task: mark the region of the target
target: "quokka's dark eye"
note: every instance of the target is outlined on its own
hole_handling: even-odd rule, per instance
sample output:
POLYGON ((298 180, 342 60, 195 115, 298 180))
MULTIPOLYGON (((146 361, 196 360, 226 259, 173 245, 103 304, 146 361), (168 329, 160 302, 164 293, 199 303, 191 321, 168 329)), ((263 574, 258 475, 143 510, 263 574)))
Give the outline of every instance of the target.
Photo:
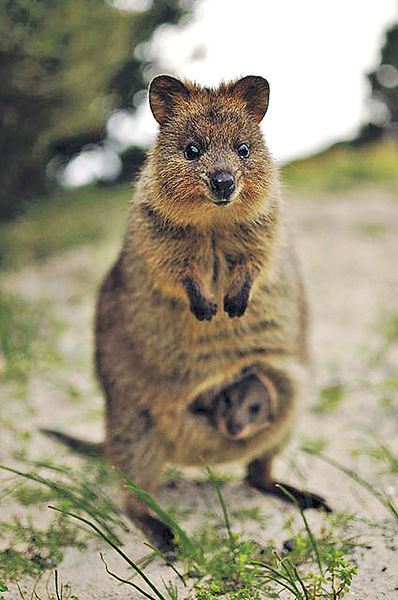
POLYGON ((252 415, 257 415, 259 413, 260 409, 260 405, 258 404, 254 404, 252 405, 251 405, 249 410, 252 415))
POLYGON ((192 143, 188 144, 184 151, 184 155, 187 160, 197 160, 200 156, 201 152, 198 146, 192 143))
POLYGON ((237 152, 241 158, 248 158, 250 154, 250 150, 247 144, 245 143, 240 143, 237 147, 237 152))

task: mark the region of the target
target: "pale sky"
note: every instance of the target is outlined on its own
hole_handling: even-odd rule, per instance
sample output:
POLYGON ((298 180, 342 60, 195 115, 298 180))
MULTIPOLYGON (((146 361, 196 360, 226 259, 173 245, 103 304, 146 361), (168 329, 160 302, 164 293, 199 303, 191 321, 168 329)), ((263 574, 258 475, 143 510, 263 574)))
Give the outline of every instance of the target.
MULTIPOLYGON (((250 74, 264 76, 270 83, 270 105, 261 127, 271 151, 280 162, 309 154, 325 147, 331 143, 354 136, 361 122, 366 121, 367 115, 366 98, 370 94, 365 74, 377 65, 385 30, 398 20, 398 0, 245 0, 197 0, 194 15, 185 27, 164 26, 156 33, 152 43, 138 50, 160 59, 162 72, 190 79, 207 86, 215 86, 222 80, 228 80, 250 74)), ((140 143, 149 144, 156 133, 157 127, 146 102, 133 120, 122 113, 111 119, 109 129, 123 144, 140 143)), ((124 4, 134 5, 138 0, 123 0, 124 4)))

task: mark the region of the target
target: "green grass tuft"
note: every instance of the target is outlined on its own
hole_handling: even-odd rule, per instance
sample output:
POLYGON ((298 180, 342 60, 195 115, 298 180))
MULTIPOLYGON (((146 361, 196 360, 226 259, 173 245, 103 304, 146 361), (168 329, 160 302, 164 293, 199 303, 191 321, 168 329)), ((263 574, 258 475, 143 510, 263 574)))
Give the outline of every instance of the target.
POLYGON ((393 516, 398 521, 398 506, 396 506, 392 499, 388 497, 385 493, 381 491, 358 475, 355 471, 342 465, 333 459, 321 453, 314 452, 313 450, 308 448, 303 450, 309 454, 313 455, 339 470, 349 477, 375 497, 393 516))
MULTIPOLYGON (((0 468, 17 476, 2 493, 2 501, 7 497, 24 506, 44 507, 50 502, 57 502, 63 510, 75 509, 87 515, 102 527, 111 540, 121 543, 116 530, 126 532, 127 525, 120 515, 120 510, 104 492, 112 480, 109 469, 99 461, 91 461, 80 470, 61 465, 55 465, 48 462, 28 462, 33 469, 26 473, 2 465, 0 468)), ((86 536, 82 536, 82 531, 66 517, 59 514, 44 527, 39 528, 34 525, 33 521, 28 519, 24 521, 15 518, 10 522, 0 522, 0 533, 9 546, 0 555, 0 577, 6 577, 10 580, 18 580, 24 573, 33 576, 52 568, 63 559, 63 547, 74 546, 84 550, 87 541, 86 536)))
POLYGON ((125 229, 132 190, 126 186, 108 188, 88 187, 71 190, 59 190, 51 199, 31 208, 20 218, 12 222, 0 224, 0 267, 4 269, 17 269, 64 252, 75 247, 114 239, 120 240, 125 229))
POLYGON ((384 337, 387 344, 390 345, 394 343, 398 343, 398 312, 389 315, 385 318, 381 325, 384 337))
POLYGON ((386 142, 357 148, 343 145, 331 148, 319 154, 290 163, 282 168, 282 178, 291 189, 316 193, 322 192, 331 193, 341 193, 351 189, 365 186, 374 185, 396 192, 398 188, 398 144, 386 142))
POLYGON ((383 473, 390 473, 394 475, 398 475, 398 454, 393 451, 386 443, 379 442, 371 445, 366 444, 363 448, 354 450, 352 454, 353 456, 362 455, 368 456, 375 462, 383 466, 383 473))
MULTIPOLYGON (((175 532, 178 549, 177 555, 185 570, 183 575, 172 564, 171 568, 186 588, 188 574, 192 582, 187 590, 193 600, 227 597, 231 600, 277 598, 282 588, 289 591, 295 599, 311 599, 311 590, 315 589, 326 598, 341 598, 349 587, 356 570, 349 558, 353 545, 343 540, 335 515, 329 519, 316 537, 305 515, 299 510, 305 527, 291 534, 289 551, 282 556, 271 543, 265 549, 252 539, 245 539, 233 529, 230 513, 222 494, 220 482, 208 468, 208 475, 221 509, 219 519, 202 528, 191 538, 181 527, 149 494, 124 478, 125 483, 146 502, 151 509, 175 532), (333 596, 338 586, 340 595, 333 596)), ((93 490, 86 477, 78 483, 79 476, 63 468, 36 462, 36 469, 45 468, 47 473, 54 474, 51 480, 32 473, 18 473, 35 486, 39 484, 51 492, 62 506, 55 508, 59 521, 50 528, 39 530, 30 523, 13 522, 8 528, 17 533, 14 542, 24 541, 28 546, 25 552, 10 547, 0 563, 0 573, 27 573, 31 575, 53 568, 62 558, 61 536, 64 544, 83 544, 80 531, 72 526, 69 517, 87 527, 109 545, 125 562, 136 576, 141 578, 149 587, 149 593, 130 577, 121 577, 109 569, 103 557, 104 566, 109 575, 119 582, 132 588, 150 600, 178 600, 178 586, 172 582, 164 582, 164 591, 159 590, 147 576, 141 567, 123 551, 121 542, 111 530, 110 525, 115 525, 112 503, 108 500, 105 504, 110 511, 108 517, 102 512, 104 505, 103 493, 99 489, 93 490), (64 480, 53 479, 63 475, 64 480), (87 505, 81 505, 84 496, 87 505)), ((56 581, 59 597, 71 593, 56 581)), ((348 521, 340 518, 340 524, 346 526, 348 521)), ((290 527, 298 527, 292 517, 290 527)), ((6 468, 10 472, 18 474, 14 469, 6 468)), ((20 485, 17 494, 24 493, 20 485)), ((160 552, 154 552, 150 558, 157 556, 160 552)))
POLYGON ((40 366, 52 364, 57 361, 58 356, 54 346, 53 338, 59 329, 59 325, 53 319, 48 319, 47 308, 44 303, 32 302, 27 302, 14 295, 0 294, 0 381, 12 381, 18 383, 25 383, 34 370, 36 373, 40 366))
POLYGON ((347 391, 346 387, 343 383, 337 382, 328 386, 321 388, 318 393, 318 399, 316 403, 313 407, 313 411, 319 413, 334 413, 337 409, 343 400, 345 396, 347 391))

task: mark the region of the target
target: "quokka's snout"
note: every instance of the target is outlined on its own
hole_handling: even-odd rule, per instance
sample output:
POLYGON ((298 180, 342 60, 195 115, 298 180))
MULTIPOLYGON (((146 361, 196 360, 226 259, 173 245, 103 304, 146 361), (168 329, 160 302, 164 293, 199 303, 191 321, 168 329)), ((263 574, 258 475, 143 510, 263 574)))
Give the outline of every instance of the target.
POLYGON ((231 197, 236 188, 236 180, 234 175, 228 170, 217 170, 211 174, 209 178, 209 186, 216 205, 226 205, 231 201, 231 197))

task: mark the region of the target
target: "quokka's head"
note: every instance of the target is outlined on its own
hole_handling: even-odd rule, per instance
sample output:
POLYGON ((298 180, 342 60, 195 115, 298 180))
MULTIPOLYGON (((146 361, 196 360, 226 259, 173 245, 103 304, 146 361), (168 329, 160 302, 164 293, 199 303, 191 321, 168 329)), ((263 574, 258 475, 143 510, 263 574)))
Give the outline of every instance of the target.
POLYGON ((272 172, 271 161, 260 130, 259 125, 268 107, 269 85, 263 77, 249 76, 229 84, 223 84, 217 89, 202 88, 188 82, 182 82, 170 76, 160 75, 152 80, 149 90, 149 100, 152 112, 160 127, 158 139, 150 155, 157 188, 155 200, 158 209, 169 217, 183 223, 217 222, 243 218, 252 213, 266 198, 272 172))

